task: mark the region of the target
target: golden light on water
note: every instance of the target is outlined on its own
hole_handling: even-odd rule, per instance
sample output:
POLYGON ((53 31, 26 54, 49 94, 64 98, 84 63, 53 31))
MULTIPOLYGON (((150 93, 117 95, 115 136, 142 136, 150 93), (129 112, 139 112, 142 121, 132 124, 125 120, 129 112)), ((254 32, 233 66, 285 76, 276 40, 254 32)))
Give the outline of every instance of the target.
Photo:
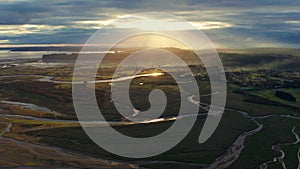
POLYGON ((151 73, 151 76, 155 76, 153 77, 164 75, 164 73, 161 73, 157 72, 155 73, 151 73))

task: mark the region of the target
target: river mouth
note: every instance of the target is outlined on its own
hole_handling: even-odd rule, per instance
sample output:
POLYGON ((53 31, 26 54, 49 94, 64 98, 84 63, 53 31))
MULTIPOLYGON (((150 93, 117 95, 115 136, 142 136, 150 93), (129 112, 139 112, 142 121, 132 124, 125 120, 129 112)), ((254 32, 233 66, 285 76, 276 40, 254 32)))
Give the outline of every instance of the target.
MULTIPOLYGON (((254 118, 248 115, 248 113, 230 109, 231 111, 235 111, 239 113, 245 117, 245 118, 249 118, 255 122, 259 127, 251 131, 242 133, 228 150, 232 153, 227 153, 217 158, 215 162, 207 167, 210 168, 223 168, 226 166, 230 166, 239 156, 244 147, 244 143, 247 136, 250 136, 262 130, 263 126, 254 120, 254 118)), ((80 125, 88 127, 94 127, 110 125, 115 126, 122 126, 140 124, 147 124, 160 123, 164 122, 180 120, 182 118, 188 118, 192 116, 207 116, 207 113, 203 113, 205 114, 189 115, 182 116, 176 117, 164 118, 160 118, 147 121, 141 121, 140 123, 126 122, 117 122, 111 121, 113 122, 101 121, 86 121, 80 122, 80 125)), ((2 117, 10 119, 10 118, 17 119, 23 119, 48 122, 70 123, 74 123, 79 125, 79 121, 65 120, 52 119, 44 118, 38 118, 30 116, 20 115, 14 115, 2 114, 2 117)), ((1 103, 14 105, 18 106, 40 110, 49 111, 47 112, 56 114, 56 112, 44 107, 37 106, 33 104, 19 102, 7 101, 1 101, 1 103)), ((206 104, 195 100, 193 95, 187 97, 187 100, 192 103, 207 111, 210 109, 204 105, 206 104)), ((207 95, 202 95, 205 96, 207 95)), ((158 162, 161 163, 163 162, 158 162)))
MULTIPOLYGON (((2 136, 8 138, 14 138, 20 142, 14 146, 24 148, 27 142, 37 145, 47 145, 50 147, 62 147, 68 149, 78 148, 83 143, 75 144, 69 147, 64 147, 64 144, 57 144, 61 142, 67 143, 72 142, 76 142, 76 139, 67 138, 66 140, 59 139, 64 137, 64 135, 47 135, 50 133, 46 133, 39 134, 39 132, 46 132, 38 129, 42 129, 47 125, 58 130, 53 130, 47 128, 47 132, 58 133, 61 129, 67 137, 69 130, 62 130, 65 128, 73 128, 82 125, 93 127, 104 126, 102 127, 112 126, 128 128, 135 126, 140 126, 134 123, 119 120, 99 121, 88 121, 80 123, 76 120, 60 118, 64 115, 59 111, 52 111, 57 109, 52 109, 46 106, 44 107, 35 102, 25 101, 21 100, 15 101, 13 99, 2 100, 1 104, 19 107, 21 109, 38 111, 42 111, 53 115, 48 117, 42 117, 19 114, 13 114, 5 113, 6 109, 0 110, 1 114, 0 119, 4 121, 6 126, 10 120, 12 123, 11 132, 1 128, 2 136), (21 131, 15 132, 21 123, 25 126, 24 131, 30 132, 36 130, 37 137, 28 139, 25 133, 24 136, 21 131), (41 139, 43 137, 49 139, 49 142, 33 142, 37 139, 41 139), (51 142, 56 143, 56 146, 51 144, 51 142), (24 143, 24 147, 19 145, 24 143), (36 103, 36 105, 30 103, 36 103)), ((245 109, 237 108, 231 105, 226 108, 226 111, 233 111, 237 114, 240 114, 242 118, 251 121, 252 126, 240 130, 240 133, 233 138, 229 144, 224 144, 222 151, 217 153, 209 162, 206 161, 201 164, 185 157, 175 160, 170 158, 165 160, 156 159, 152 160, 130 161, 125 162, 136 166, 141 165, 141 166, 148 165, 164 166, 168 165, 173 166, 183 166, 182 168, 226 168, 232 166, 236 167, 236 163, 239 163, 241 158, 244 158, 244 153, 248 151, 249 144, 248 141, 269 129, 264 120, 268 120, 272 121, 273 118, 281 118, 277 120, 285 124, 291 123, 295 124, 300 120, 296 111, 275 113, 273 111, 266 111, 260 103, 255 105, 267 112, 263 113, 249 108, 249 112, 245 109)), ((294 141, 299 139, 297 135, 299 126, 294 125, 289 127, 285 133, 292 135, 293 141, 280 141, 267 146, 268 152, 279 152, 279 154, 271 158, 267 157, 259 165, 260 169, 271 168, 273 164, 279 165, 283 164, 288 166, 288 162, 285 158, 289 157, 289 152, 286 151, 285 146, 294 146, 294 141), (283 163, 279 161, 284 161, 283 163)), ((4 83, 11 84, 23 81, 24 83, 28 82, 37 83, 45 85, 52 85, 56 87, 64 87, 72 84, 71 80, 67 78, 63 79, 57 78, 53 75, 45 73, 39 74, 25 74, 18 73, 18 75, 9 75, 0 77, 0 83, 4 83)), ((152 126, 156 126, 197 115, 197 119, 205 119, 208 113, 200 113, 198 114, 188 114, 182 117, 170 116, 154 119, 150 119, 146 121, 140 121, 139 124, 152 126)), ((141 78, 137 76, 125 76, 113 79, 106 79, 86 82, 82 81, 74 82, 78 84, 91 84, 93 83, 114 85, 114 82, 136 78, 141 78)), ((186 94, 187 101, 198 106, 204 112, 209 110, 210 105, 203 101, 196 100, 192 93, 186 94)), ((128 110, 133 112, 132 116, 138 117, 141 110, 130 108, 128 110)), ((192 153, 198 151, 187 148, 182 154, 192 153)), ((12 140, 2 140, 4 144, 14 144, 12 140)), ((297 154, 297 164, 299 164, 300 149, 297 154)), ((158 74, 144 74, 145 77, 155 76, 158 74)), ((240 103, 247 105, 249 103, 239 99, 240 103)), ((211 94, 204 94, 200 97, 209 97, 211 94)), ((204 152, 192 155, 193 159, 194 158, 204 152)), ((142 87, 147 85, 145 82, 138 85, 142 87)), ((179 150, 174 156, 180 156, 179 150)), ((281 112, 283 108, 276 107, 273 109, 280 109, 281 112)), ((214 147, 208 151, 214 152, 214 147)), ((55 153, 56 156, 62 155, 59 153, 55 153)), ((182 83, 190 83, 183 80, 182 83)), ((83 154, 87 157, 90 155, 83 154)), ((225 137, 220 140, 227 139, 225 137)), ((162 77, 165 75, 158 75, 162 77)), ((199 145, 192 145, 196 147, 199 145)), ((20 166, 24 166, 22 163, 20 166)), ((116 161, 120 163, 117 159, 116 161)))
MULTIPOLYGON (((239 157, 241 153, 245 147, 245 142, 248 136, 251 136, 263 130, 264 126, 256 120, 265 119, 273 117, 278 117, 289 118, 299 120, 300 118, 295 116, 287 115, 284 114, 280 115, 251 116, 247 112, 226 108, 226 110, 234 111, 240 114, 244 117, 254 122, 258 127, 250 131, 245 131, 239 136, 237 138, 224 154, 220 156, 211 164, 206 166, 209 168, 225 168, 229 166, 235 162, 239 157)), ((44 118, 38 118, 30 116, 20 115, 16 115, 2 114, 2 118, 13 119, 21 119, 38 121, 47 122, 70 123, 74 124, 79 125, 78 121, 70 120, 64 120, 44 118)), ((1 103, 6 104, 22 107, 27 109, 31 109, 40 111, 44 111, 48 113, 51 113, 55 115, 61 115, 61 113, 51 110, 45 107, 38 106, 30 103, 17 102, 11 101, 1 101, 1 103)), ((91 127, 112 125, 113 126, 119 126, 134 125, 139 123, 126 122, 106 121, 88 121, 84 122, 79 123, 85 126, 91 127)), ((159 118, 147 121, 142 121, 138 124, 151 124, 160 123, 179 120, 182 118, 187 118, 191 116, 207 116, 207 112, 203 114, 196 114, 198 115, 193 114, 180 117, 159 118)), ((205 103, 194 100, 194 95, 188 95, 187 100, 191 103, 198 106, 202 109, 208 111, 209 109, 209 105, 205 103)), ((271 162, 266 162, 259 167, 263 168, 267 168, 271 162)), ((49 80, 52 78, 47 77, 47 82, 52 83, 58 83, 55 81, 49 80)), ((134 77, 125 77, 120 80, 126 80, 129 78, 136 78, 134 77)), ((109 82, 105 80, 98 83, 105 83, 109 82)), ((294 133, 296 138, 297 138, 294 128, 292 133, 294 133)), ((279 157, 282 159, 285 157, 283 152, 283 156, 279 157)), ((205 94, 204 93, 203 97, 210 96, 205 94)), ((135 113, 138 114, 138 110, 135 111, 135 113)))
MULTIPOLYGON (((52 118, 41 118, 27 115, 9 114, 5 114, 1 113, 0 116, 7 118, 17 118, 30 120, 43 121, 51 122, 72 123, 76 123, 86 127, 101 126, 124 126, 128 125, 145 124, 149 124, 166 122, 179 120, 183 118, 187 118, 195 116, 207 116, 207 113, 201 114, 188 114, 180 116, 168 117, 159 118, 155 119, 143 120, 134 122, 126 121, 80 121, 80 122, 76 120, 64 120, 52 118)), ((5 104, 16 106, 18 106, 22 108, 40 111, 42 111, 55 115, 59 116, 64 115, 60 113, 49 109, 48 108, 29 103, 18 102, 12 101, 0 101, 0 103, 5 104)), ((4 111, 6 110, 0 109, 0 111, 4 111)))

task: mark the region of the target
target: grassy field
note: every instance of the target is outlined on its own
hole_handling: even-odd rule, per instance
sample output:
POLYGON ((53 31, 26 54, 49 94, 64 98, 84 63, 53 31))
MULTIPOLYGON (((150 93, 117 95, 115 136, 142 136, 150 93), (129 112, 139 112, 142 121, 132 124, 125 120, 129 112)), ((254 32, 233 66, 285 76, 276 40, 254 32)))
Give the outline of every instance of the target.
MULTIPOLYGON (((299 111, 292 108, 282 107, 283 106, 268 105, 261 103, 255 103, 247 101, 246 101, 249 96, 237 93, 228 93, 226 107, 234 108, 235 109, 245 111, 249 113, 253 116, 261 116, 273 114, 276 115, 282 114, 286 114, 298 116, 300 115, 299 113, 300 113, 299 111)), ((252 98, 250 99, 254 99, 256 98, 252 98)))
MULTIPOLYGON (((246 146, 240 157, 230 168, 234 169, 247 168, 255 168, 265 162, 271 160, 275 157, 280 157, 282 153, 272 150, 272 145, 275 145, 279 143, 290 143, 295 141, 295 137, 291 131, 294 126, 296 127, 296 132, 300 134, 300 125, 298 120, 296 120, 280 117, 269 117, 271 118, 257 120, 264 125, 264 129, 260 132, 248 138, 246 142, 246 146)), ((287 168, 296 168, 294 167, 298 162, 297 155, 295 151, 299 149, 299 144, 295 145, 285 146, 282 147, 286 154, 284 161, 289 167, 287 168)))
MULTIPOLYGON (((185 139, 175 147, 164 154, 154 157, 140 160, 154 163, 142 165, 148 168, 163 169, 171 169, 182 168, 193 169, 199 167, 183 164, 162 164, 154 162, 156 161, 175 161, 207 165, 212 163, 218 157, 225 153, 227 149, 237 138, 240 134, 258 127, 251 119, 243 117, 240 113, 227 110, 224 115, 218 128, 214 134, 208 141, 203 144, 198 144, 198 138, 206 117, 199 117, 196 122, 193 128, 185 139)), ((6 123, 10 121, 13 125, 11 132, 5 134, 5 136, 26 142, 64 148, 76 152, 84 153, 84 155, 113 160, 119 160, 127 162, 138 163, 136 159, 121 158, 111 154, 102 149, 92 142, 79 125, 74 123, 47 122, 36 120, 29 120, 18 118, 11 118, 7 120, 0 119, 6 123)), ((299 120, 295 120, 281 117, 269 117, 271 118, 257 120, 265 126, 262 131, 246 138, 246 146, 239 158, 230 168, 234 169, 249 168, 258 168, 259 165, 276 157, 282 155, 271 148, 273 144, 292 142, 296 140, 291 130, 295 125, 297 134, 300 132, 299 120)), ((8 100, 31 103, 51 109, 67 115, 66 117, 57 117, 62 118, 76 119, 76 115, 73 109, 71 88, 71 84, 56 84, 39 82, 34 79, 24 77, 12 82, 1 84, 1 90, 2 97, 8 100)), ((300 110, 288 106, 300 107, 300 89, 278 89, 292 94, 297 98, 297 102, 293 103, 278 98, 274 96, 275 90, 268 90, 250 91, 251 96, 247 93, 242 93, 234 92, 240 87, 233 85, 228 85, 229 91, 227 99, 226 107, 248 112, 251 116, 278 115, 291 115, 300 117, 300 110), (268 99, 275 102, 281 103, 282 105, 265 104, 264 102, 253 102, 253 100, 261 100, 261 98, 268 99)), ((141 110, 146 110, 150 105, 148 99, 149 92, 155 88, 163 90, 166 94, 169 100, 167 108, 163 116, 177 115, 178 105, 180 101, 180 94, 176 83, 170 77, 162 76, 164 77, 138 78, 133 80, 130 90, 131 101, 135 107, 141 110)), ((115 129, 130 136, 139 137, 146 137, 155 135, 162 132, 173 124, 173 122, 165 122, 143 125, 117 126, 115 129)), ((108 120, 120 120, 120 116, 115 109, 113 103, 109 102, 109 93, 105 91, 110 89, 110 84, 96 84, 96 93, 99 105, 107 103, 105 109, 104 113, 108 120)), ((35 73, 57 77, 58 80, 70 80, 70 74, 71 72, 69 67, 63 67, 60 71, 54 68, 44 69, 37 69, 29 68, 25 74, 35 73)), ((297 163, 296 154, 299 148, 299 144, 282 147, 286 154, 285 162, 288 168, 294 168, 297 163)), ((36 117, 53 117, 45 112, 40 112, 28 110, 15 106, 11 106, 4 109, 14 114, 32 115, 36 117)), ((199 81, 199 86, 200 94, 206 94, 210 93, 210 84, 206 81, 199 81)), ((38 157, 34 156, 35 160, 30 161, 30 155, 25 157, 28 161, 23 165, 36 166, 40 165, 38 157)), ((14 147, 9 151, 10 155, 15 156, 22 151, 25 155, 30 153, 26 150, 19 150, 14 147)), ((8 72, 0 73, 4 75, 11 73, 17 74, 23 70, 16 68, 8 72)), ((201 97, 201 102, 210 103, 210 96, 201 97)), ((249 58, 252 64, 247 66, 255 67, 256 58, 249 58)), ((109 70, 107 70, 100 78, 106 78, 110 77, 109 70)), ((237 57, 242 62, 248 63, 248 60, 242 57, 237 57)), ((8 125, 0 123, 0 132, 8 125)), ((277 163, 269 167, 276 169, 280 167, 277 163)), ((46 163, 51 166, 52 161, 46 163)), ((3 151, 7 149, 3 145, 3 151)), ((238 64, 236 61, 231 64, 238 64)), ((231 63, 230 59, 227 63, 231 63)), ((266 61, 262 60, 262 64, 266 61)))
MULTIPOLYGON (((249 119, 245 118, 240 114, 235 112, 227 111, 222 119, 221 123, 216 132, 205 144, 199 144, 197 140, 205 118, 199 118, 196 123, 193 129, 183 141, 173 149, 159 156, 141 160, 151 161, 155 160, 176 161, 201 164, 210 164, 218 157, 223 154, 226 150, 242 132, 256 128, 256 125, 249 119)), ((120 158, 105 151, 94 144, 82 130, 80 126, 76 126, 52 123, 47 123, 43 124, 37 121, 18 119, 11 120, 15 125, 12 133, 6 136, 17 138, 21 140, 28 139, 37 143, 47 144, 53 146, 62 147, 71 150, 88 154, 97 157, 135 162, 130 159, 120 158), (39 138, 37 141, 34 137, 39 138)), ((260 120, 265 126, 263 131, 246 139, 246 147, 243 151, 240 158, 234 164, 231 168, 238 168, 244 164, 256 166, 281 154, 272 151, 271 146, 279 142, 292 141, 294 136, 290 132, 293 123, 283 119, 275 121, 280 126, 286 126, 281 129, 280 133, 286 133, 286 135, 276 136, 272 135, 277 131, 268 123, 272 122, 260 120), (262 142, 264 146, 261 147, 257 145, 257 141, 262 142), (291 125, 284 125, 287 123, 292 123, 291 125), (279 139, 268 139, 275 137, 279 139)), ((246 101, 248 96, 243 94, 230 92, 228 95, 226 106, 232 108, 249 112, 252 116, 261 116, 271 114, 296 114, 295 110, 290 108, 256 103, 246 101)), ((158 87, 166 92, 172 98, 177 98, 177 88, 172 84, 157 84, 153 86, 149 80, 139 79, 144 81, 144 88, 139 85, 140 81, 133 81, 131 92, 132 102, 142 108, 149 106, 147 100, 148 93, 153 87, 158 87), (142 95, 146 97, 137 97, 142 95)), ((151 136, 160 133, 172 125, 172 122, 161 123, 145 125, 134 125, 130 126, 116 127, 116 130, 131 136, 142 137, 151 136)), ((19 90, 15 95, 10 95, 14 99, 19 97, 23 99, 19 101, 24 101, 34 103, 38 105, 46 106, 51 103, 50 108, 64 110, 60 107, 67 103, 60 102, 53 98, 49 98, 43 95, 35 94, 30 94, 19 90)), ((180 164, 154 164, 145 164, 145 167, 154 168, 179 168, 184 165, 184 168, 195 168, 194 166, 180 164)), ((204 82, 199 85, 200 93, 204 94, 209 93, 209 84, 204 82)), ((174 115, 176 111, 176 107, 169 107, 165 115, 174 115)), ((209 103, 210 97, 202 97, 201 101, 209 103)), ((172 106, 179 100, 172 99, 172 106)), ((100 89, 106 87, 104 84, 100 89)), ((288 161, 295 162, 288 159, 288 161)))
POLYGON ((7 125, 6 123, 0 123, 0 134, 3 130, 4 129, 8 126, 7 125))
MULTIPOLYGON (((155 157, 141 160, 151 161, 154 160, 178 161, 204 164, 208 164, 213 162, 215 158, 221 155, 243 131, 252 130, 255 126, 252 121, 243 117, 239 113, 227 112, 224 116, 218 129, 214 135, 204 144, 200 144, 197 142, 201 128, 205 119, 199 118, 189 135, 178 145, 173 149, 161 155, 155 157), (223 137, 225 133, 227 137, 223 137)), ((99 157, 111 159, 118 158, 116 159, 132 161, 129 159, 120 158, 105 151, 94 144, 86 135, 82 130, 81 127, 61 127, 57 128, 53 128, 34 130, 23 133, 25 134, 41 138, 41 142, 49 144, 49 145, 63 147, 69 149, 87 153, 99 157)), ((141 137, 152 135, 155 130, 158 129, 164 128, 164 126, 168 126, 170 122, 165 122, 163 123, 158 123, 146 125, 134 125, 121 127, 117 127, 117 130, 121 130, 122 132, 129 133, 129 135, 141 137)), ((168 164, 169 168, 176 167, 176 164, 168 164)), ((163 168, 167 166, 163 165, 159 165, 161 166, 156 168, 163 168)), ((189 168, 187 165, 185 168, 189 168)))
POLYGON ((269 99, 273 101, 275 101, 284 104, 297 107, 300 108, 300 89, 290 89, 283 88, 279 89, 263 90, 254 91, 250 93, 269 99), (296 98, 296 102, 286 101, 288 100, 281 99, 275 96, 275 92, 278 91, 283 91, 289 93, 295 97, 296 98))

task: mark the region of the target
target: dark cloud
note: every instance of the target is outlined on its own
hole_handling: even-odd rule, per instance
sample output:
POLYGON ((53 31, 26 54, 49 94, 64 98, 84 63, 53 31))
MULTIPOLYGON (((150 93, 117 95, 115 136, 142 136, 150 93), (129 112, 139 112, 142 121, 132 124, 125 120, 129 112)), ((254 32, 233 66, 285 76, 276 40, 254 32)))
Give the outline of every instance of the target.
POLYGON ((216 22, 225 22, 233 25, 233 27, 220 29, 204 30, 214 42, 227 45, 229 40, 234 48, 244 42, 246 46, 271 42, 276 43, 286 44, 287 46, 300 47, 299 37, 300 29, 300 24, 292 24, 286 21, 299 21, 300 13, 300 1, 290 0, 222 0, 215 1, 209 0, 105 0, 56 0, 50 1, 42 0, 0 1, 0 25, 17 25, 27 24, 61 26, 66 27, 49 32, 49 31, 31 34, 17 35, 10 35, 0 34, 0 39, 6 39, 12 42, 27 43, 82 43, 96 30, 77 26, 74 22, 78 21, 99 20, 106 20, 115 18, 119 15, 141 12, 164 12, 177 15, 193 22, 201 22, 205 21, 216 22))
POLYGON ((68 30, 52 33, 44 33, 30 34, 20 35, 16 38, 17 37, 6 36, 8 37, 3 37, 1 38, 9 40, 15 43, 34 44, 80 44, 85 43, 89 36, 91 36, 96 30, 77 29, 75 30, 74 29, 67 31, 68 30))
POLYGON ((195 6, 200 5, 204 5, 208 7, 218 7, 225 8, 223 7, 230 8, 253 8, 257 7, 274 6, 283 6, 288 5, 286 6, 295 5, 299 5, 300 3, 299 1, 291 0, 220 0, 216 1, 206 0, 186 0, 186 4, 189 5, 195 6))

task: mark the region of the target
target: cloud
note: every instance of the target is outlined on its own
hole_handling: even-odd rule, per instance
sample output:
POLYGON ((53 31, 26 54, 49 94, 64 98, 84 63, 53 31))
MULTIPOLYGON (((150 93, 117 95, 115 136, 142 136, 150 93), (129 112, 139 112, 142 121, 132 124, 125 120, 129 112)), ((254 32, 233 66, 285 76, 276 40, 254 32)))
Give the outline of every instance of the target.
MULTIPOLYGON (((0 0, 0 39, 10 40, 8 41, 0 41, 0 43, 82 43, 94 32, 113 20, 125 15, 141 12, 164 12, 181 17, 191 22, 196 28, 204 31, 216 44, 233 47, 263 45, 270 44, 291 47, 300 47, 299 37, 300 29, 299 19, 300 13, 300 1, 290 0, 254 0, 250 1, 240 0, 221 0, 217 1, 205 0, 155 0, 151 1, 143 0, 69 0, 55 0, 51 1, 41 0, 0 0)), ((177 23, 165 22, 178 30, 184 30, 185 28, 182 24, 177 23)), ((135 27, 137 24, 130 23, 122 29, 135 27)), ((139 27, 149 27, 148 23, 141 23, 139 27)), ((157 21, 156 25, 161 25, 161 21, 157 21)))
POLYGON ((7 43, 11 41, 7 39, 5 39, 1 40, 0 38, 0 43, 7 43))
POLYGON ((32 34, 40 33, 42 32, 47 33, 55 31, 55 30, 64 28, 66 26, 60 26, 42 25, 25 24, 23 25, 0 25, 0 35, 13 36, 19 35, 32 34))
POLYGON ((203 30, 208 29, 219 29, 231 27, 235 26, 229 23, 212 21, 192 22, 181 21, 170 19, 157 19, 153 18, 151 19, 145 18, 141 18, 137 16, 137 18, 126 18, 122 19, 122 17, 119 17, 119 20, 114 19, 102 20, 92 20, 78 21, 72 22, 75 24, 74 25, 70 27, 82 28, 82 29, 86 28, 99 29, 104 28, 109 29, 107 28, 118 29, 132 29, 155 30, 182 30, 199 29, 203 30))

